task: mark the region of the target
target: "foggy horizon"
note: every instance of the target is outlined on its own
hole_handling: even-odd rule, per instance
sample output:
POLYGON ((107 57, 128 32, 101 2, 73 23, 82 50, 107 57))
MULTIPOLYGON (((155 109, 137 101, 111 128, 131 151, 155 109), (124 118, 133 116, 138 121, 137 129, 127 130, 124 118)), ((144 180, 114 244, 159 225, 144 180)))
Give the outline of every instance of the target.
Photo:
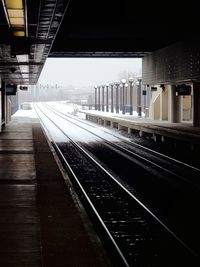
POLYGON ((92 86, 112 81, 119 80, 119 76, 124 72, 129 72, 137 75, 141 75, 142 61, 140 58, 134 58, 130 59, 126 58, 48 58, 44 66, 38 81, 39 84, 57 84, 61 86, 73 85, 74 86, 92 86))

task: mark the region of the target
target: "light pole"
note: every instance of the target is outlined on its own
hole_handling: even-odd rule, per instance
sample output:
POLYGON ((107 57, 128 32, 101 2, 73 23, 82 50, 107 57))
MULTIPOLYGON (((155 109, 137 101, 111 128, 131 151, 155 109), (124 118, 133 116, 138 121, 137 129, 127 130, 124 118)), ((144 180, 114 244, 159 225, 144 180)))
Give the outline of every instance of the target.
POLYGON ((97 85, 94 86, 95 90, 95 110, 97 110, 97 87, 98 89, 97 85))
POLYGON ((134 114, 133 113, 133 98, 132 100, 133 96, 133 86, 134 78, 130 77, 129 79, 130 87, 130 115, 134 114))
POLYGON ((142 91, 142 93, 144 101, 144 108, 143 109, 146 115, 147 101, 147 92, 146 85, 142 91))
POLYGON ((111 89, 111 113, 113 113, 113 89, 114 83, 112 82, 110 83, 111 89))
POLYGON ((120 110, 121 112, 122 110, 122 106, 123 108, 122 103, 122 94, 123 88, 122 90, 123 86, 120 82, 119 89, 119 93, 120 101, 119 99, 120 105, 119 104, 120 108, 119 106, 120 110))
POLYGON ((105 84, 101 85, 102 89, 102 111, 104 111, 104 89, 105 85, 103 85, 105 84))
POLYGON ((128 92, 128 83, 125 83, 125 90, 124 94, 125 92, 124 101, 124 108, 126 114, 127 100, 128 102, 128 94, 127 96, 128 92))
POLYGON ((117 81, 113 84, 115 84, 116 90, 116 113, 119 113, 119 87, 120 83, 121 82, 117 81))
POLYGON ((137 105, 138 117, 141 117, 142 113, 141 115, 141 83, 142 79, 140 77, 136 79, 138 80, 137 84, 137 105))
POLYGON ((109 83, 106 83, 106 112, 110 111, 109 110, 108 97, 108 95, 109 83))
POLYGON ((101 86, 99 85, 97 86, 98 90, 98 110, 100 111, 101 110, 100 107, 100 90, 101 86))
POLYGON ((123 79, 121 80, 122 84, 122 114, 125 114, 125 89, 126 79, 123 79))

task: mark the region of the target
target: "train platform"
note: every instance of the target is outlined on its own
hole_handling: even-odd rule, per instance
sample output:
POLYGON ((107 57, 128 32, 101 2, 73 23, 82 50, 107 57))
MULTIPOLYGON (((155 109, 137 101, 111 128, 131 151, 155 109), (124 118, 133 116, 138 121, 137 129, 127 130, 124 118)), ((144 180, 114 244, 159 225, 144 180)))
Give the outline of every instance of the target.
POLYGON ((67 176, 63 178, 63 174, 57 162, 53 151, 44 134, 40 124, 37 118, 19 117, 14 117, 12 120, 0 134, 0 266, 5 267, 38 267, 44 266, 53 267, 80 266, 84 267, 97 266, 110 266, 110 263, 103 248, 90 223, 69 182, 67 188, 66 183, 67 176))
POLYGON ((142 117, 137 117, 132 115, 124 114, 125 115, 113 113, 91 110, 83 110, 80 112, 86 114, 86 119, 97 123, 106 126, 110 126, 111 128, 115 128, 127 130, 129 133, 137 131, 141 136, 145 134, 151 134, 155 141, 160 138, 163 142, 167 138, 200 145, 200 127, 193 127, 191 122, 175 123, 170 123, 166 121, 152 120, 148 118, 142 117))

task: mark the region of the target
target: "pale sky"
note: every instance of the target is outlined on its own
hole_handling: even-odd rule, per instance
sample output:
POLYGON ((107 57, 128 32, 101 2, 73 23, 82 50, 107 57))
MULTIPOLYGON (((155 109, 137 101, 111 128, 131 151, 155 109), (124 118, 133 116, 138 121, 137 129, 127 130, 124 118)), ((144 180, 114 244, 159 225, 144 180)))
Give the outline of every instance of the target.
POLYGON ((46 84, 70 85, 79 86, 87 86, 109 82, 115 81, 119 79, 119 74, 125 71, 129 71, 133 73, 140 74, 141 72, 141 64, 142 60, 134 58, 130 59, 124 58, 87 58, 48 58, 45 64, 39 79, 39 83, 46 84))

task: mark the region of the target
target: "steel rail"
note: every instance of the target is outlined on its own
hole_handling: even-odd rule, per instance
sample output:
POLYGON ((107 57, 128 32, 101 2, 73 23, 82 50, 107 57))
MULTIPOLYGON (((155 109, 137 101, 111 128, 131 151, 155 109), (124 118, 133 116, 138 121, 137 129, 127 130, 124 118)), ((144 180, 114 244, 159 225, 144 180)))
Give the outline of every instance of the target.
MULTIPOLYGON (((68 170, 83 194, 93 212, 96 216, 104 230, 105 231, 116 250, 122 261, 124 265, 124 266, 128 267, 130 266, 127 261, 125 257, 118 246, 108 229, 100 216, 97 211, 87 194, 80 182, 78 178, 72 169, 69 164, 66 160, 58 146, 53 140, 51 137, 51 141, 52 142, 54 147, 58 153, 68 170)), ((71 141, 71 139, 54 123, 46 114, 42 112, 40 108, 37 107, 54 125, 71 141)), ((51 136, 50 133, 48 129, 43 122, 40 116, 35 107, 34 107, 37 114, 39 118, 42 123, 43 127, 45 127, 49 134, 51 136)), ((73 140, 72 143, 74 144, 73 140)))
MULTIPOLYGON (((128 155, 132 157, 136 158, 145 163, 149 164, 166 173, 169 175, 172 175, 185 182, 190 184, 194 186, 193 182, 169 169, 158 164, 151 160, 150 160, 143 156, 139 155, 139 154, 132 151, 119 145, 112 143, 101 136, 91 131, 76 123, 71 121, 64 117, 71 117, 69 118, 76 121, 76 119, 75 119, 70 116, 64 114, 60 115, 59 114, 60 112, 51 108, 49 108, 49 106, 45 104, 46 108, 50 110, 64 119, 88 132, 89 132, 95 136, 102 139, 111 149, 113 147, 124 153, 125 158, 128 155)), ((169 161, 171 159, 171 162, 180 164, 180 160, 179 162, 171 158, 164 155, 159 153, 155 156, 159 157, 162 155, 164 159, 169 161)), ((141 144, 139 148, 148 152, 156 154, 153 150, 144 148, 141 144)), ((184 164, 184 167, 190 168, 192 167, 192 169, 199 172, 200 174, 200 170, 191 166, 189 165, 184 164)), ((125 142, 122 138, 121 140, 129 145, 134 146, 136 145, 131 143, 133 142, 125 142)), ((141 165, 142 168, 143 166, 146 170, 146 165, 141 165)), ((195 186, 200 186, 199 184, 195 184, 195 186)), ((114 136, 116 137, 120 139, 118 136, 114 136)), ((85 124, 84 122, 81 123, 85 124)))
MULTIPOLYGON (((192 169, 200 173, 200 169, 196 167, 169 156, 161 153, 157 151, 151 149, 137 143, 132 141, 127 141, 126 138, 120 137, 120 136, 105 130, 104 128, 103 130, 104 132, 113 136, 128 144, 142 149, 148 151, 148 152, 156 155, 163 158, 164 159, 170 160, 171 162, 175 162, 181 166, 184 165, 184 166, 192 169)), ((81 119, 75 118, 71 116, 60 111, 53 107, 48 104, 45 103, 45 106, 49 107, 49 108, 58 112, 65 116, 70 118, 71 119, 75 120, 94 128, 98 128, 96 126, 92 125, 93 124, 87 122, 83 122, 81 119)))
POLYGON ((110 177, 119 187, 123 189, 124 193, 125 192, 134 200, 153 218, 176 240, 187 250, 193 255, 193 256, 198 257, 196 253, 180 238, 163 222, 147 207, 125 187, 108 171, 97 161, 86 151, 78 144, 71 139, 62 129, 62 128, 50 118, 42 110, 41 112, 62 132, 77 148, 78 149, 100 169, 110 177))

